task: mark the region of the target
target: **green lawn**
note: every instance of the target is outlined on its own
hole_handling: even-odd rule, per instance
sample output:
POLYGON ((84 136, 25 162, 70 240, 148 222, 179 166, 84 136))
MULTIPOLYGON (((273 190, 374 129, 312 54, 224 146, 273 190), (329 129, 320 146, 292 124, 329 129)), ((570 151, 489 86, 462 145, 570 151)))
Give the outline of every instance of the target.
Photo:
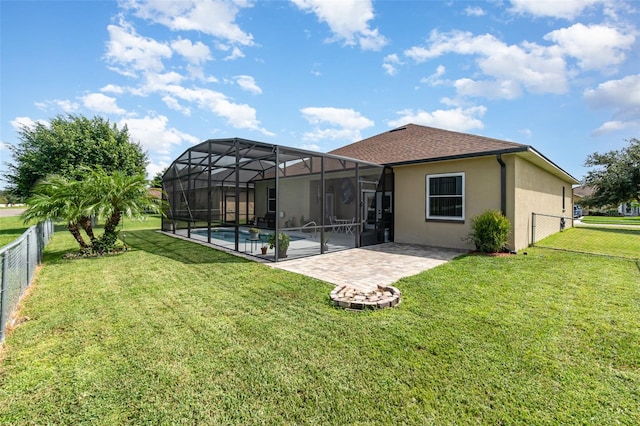
POLYGON ((29 226, 23 224, 23 222, 20 216, 11 216, 7 217, 0 217, 0 248, 10 243, 22 235, 29 227, 29 226))
POLYGON ((0 424, 525 424, 640 424, 640 271, 635 262, 538 248, 510 257, 466 256, 395 284, 403 291, 403 302, 395 309, 355 313, 334 308, 329 301, 330 284, 234 257, 190 242, 173 239, 149 230, 127 231, 127 241, 133 250, 121 256, 64 261, 60 255, 74 247, 66 233, 57 233, 48 247, 43 267, 21 314, 28 320, 9 335, 0 369, 0 424))
POLYGON ((581 221, 588 224, 605 224, 628 225, 640 225, 640 216, 630 217, 604 216, 584 216, 581 221))
POLYGON ((624 257, 632 259, 640 259, 640 228, 636 229, 623 229, 600 227, 602 228, 588 228, 581 227, 577 228, 569 228, 563 232, 552 235, 536 243, 536 246, 580 251, 589 253, 593 253, 624 257))

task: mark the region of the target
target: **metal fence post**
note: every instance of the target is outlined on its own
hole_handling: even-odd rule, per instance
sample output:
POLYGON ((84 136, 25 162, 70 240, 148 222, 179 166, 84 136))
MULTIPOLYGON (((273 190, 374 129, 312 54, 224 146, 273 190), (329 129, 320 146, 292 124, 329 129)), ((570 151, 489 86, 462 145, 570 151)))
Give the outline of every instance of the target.
POLYGON ((7 302, 6 297, 8 264, 7 251, 2 254, 2 276, 0 292, 0 328, 1 326, 0 335, 0 342, 4 342, 5 336, 5 329, 6 325, 5 322, 6 318, 7 302))
POLYGON ((532 222, 531 241, 531 246, 534 246, 535 244, 535 228, 536 226, 535 221, 536 219, 535 214, 536 213, 532 212, 532 222))
POLYGON ((26 283, 25 288, 29 286, 30 281, 31 277, 31 255, 30 251, 31 247, 31 236, 34 232, 29 232, 26 237, 26 274, 27 272, 26 279, 26 283))

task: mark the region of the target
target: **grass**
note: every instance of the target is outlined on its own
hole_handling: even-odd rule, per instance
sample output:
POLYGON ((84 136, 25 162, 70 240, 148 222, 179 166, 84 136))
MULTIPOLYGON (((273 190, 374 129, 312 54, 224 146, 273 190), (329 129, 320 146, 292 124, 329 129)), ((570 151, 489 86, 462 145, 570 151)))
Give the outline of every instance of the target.
POLYGON ((579 251, 589 253, 603 254, 628 258, 633 259, 640 259, 640 229, 592 228, 575 227, 567 229, 563 232, 554 234, 536 243, 537 246, 579 251))
POLYGON ((0 248, 10 243, 22 235, 30 226, 25 225, 20 217, 21 216, 10 216, 8 217, 0 217, 0 248))
POLYGON ((631 217, 617 216, 584 216, 581 221, 588 224, 604 224, 627 225, 640 225, 640 216, 631 217))
POLYGON ((395 309, 354 313, 332 307, 327 296, 332 286, 320 281, 246 261, 190 242, 172 239, 150 230, 134 230, 128 223, 127 242, 133 250, 120 256, 65 261, 61 255, 75 246, 65 233, 56 234, 47 249, 45 263, 20 314, 27 320, 8 336, 0 371, 0 424, 14 424, 580 424, 639 424, 640 416, 640 274, 637 264, 631 261, 536 248, 527 249, 527 255, 503 257, 466 256, 395 284, 403 291, 403 302, 395 309))

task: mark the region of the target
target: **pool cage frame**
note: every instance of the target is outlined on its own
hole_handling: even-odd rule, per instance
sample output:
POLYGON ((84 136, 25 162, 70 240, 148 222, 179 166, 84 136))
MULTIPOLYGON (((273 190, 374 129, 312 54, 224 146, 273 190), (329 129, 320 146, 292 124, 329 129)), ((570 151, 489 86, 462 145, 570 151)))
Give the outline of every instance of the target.
MULTIPOLYGON (((389 168, 360 160, 239 138, 210 139, 188 149, 173 162, 163 175, 163 197, 168 207, 162 222, 162 230, 169 233, 199 239, 211 244, 221 244, 215 237, 218 230, 224 229, 232 240, 227 248, 240 252, 243 241, 245 253, 248 240, 253 254, 254 239, 243 238, 247 227, 259 227, 265 236, 274 234, 301 235, 305 241, 305 248, 292 249, 293 258, 325 253, 328 247, 327 240, 334 238, 338 240, 331 250, 365 246, 391 240, 393 233, 393 171, 389 168)), ((265 260, 277 262, 287 256, 280 250, 280 238, 275 238, 273 254, 262 256, 265 260)), ((261 238, 260 243, 264 245, 268 242, 261 238)))

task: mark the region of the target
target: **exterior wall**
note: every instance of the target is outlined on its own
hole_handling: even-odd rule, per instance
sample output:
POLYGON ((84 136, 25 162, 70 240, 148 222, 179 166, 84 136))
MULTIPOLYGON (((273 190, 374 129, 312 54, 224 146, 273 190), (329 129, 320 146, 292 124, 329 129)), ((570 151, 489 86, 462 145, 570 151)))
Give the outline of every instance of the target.
MULTIPOLYGON (((404 243, 410 243, 462 249, 474 249, 473 245, 463 240, 471 232, 471 219, 488 209, 501 210, 500 191, 500 165, 494 155, 480 158, 447 161, 394 167, 396 208, 394 213, 395 231, 394 241, 404 243), (465 219, 463 223, 426 220, 426 174, 465 172, 465 219)), ((508 246, 515 250, 520 250, 529 246, 531 242, 531 228, 532 212, 536 213, 571 218, 573 213, 572 184, 513 154, 501 157, 506 166, 506 215, 513 226, 508 241, 508 246), (564 210, 562 200, 564 186, 564 210)), ((546 229, 547 234, 557 232, 560 228, 553 226, 546 229)), ((536 232, 536 238, 545 237, 540 232, 536 232)), ((566 225, 571 226, 572 220, 567 220, 566 225)))
MULTIPOLYGON (((519 250, 530 245, 531 239, 532 213, 573 218, 573 200, 572 183, 563 180, 527 161, 514 155, 513 159, 515 176, 514 211, 514 217, 509 219, 513 222, 515 231, 514 235, 515 239, 514 244, 515 249, 519 250), (564 207, 563 204, 563 186, 564 188, 564 207)), ((536 227, 536 239, 540 239, 546 236, 559 231, 559 227, 552 226, 536 227)), ((571 226, 572 220, 566 220, 566 226, 571 226)))
POLYGON ((470 232, 471 218, 489 209, 500 209, 500 178, 501 168, 494 155, 480 158, 447 161, 394 167, 395 179, 394 195, 395 199, 394 224, 395 228, 394 241, 400 242, 452 248, 473 249, 472 245, 463 240, 470 232), (463 222, 449 222, 426 220, 426 176, 430 174, 452 173, 465 172, 465 217, 463 222))

